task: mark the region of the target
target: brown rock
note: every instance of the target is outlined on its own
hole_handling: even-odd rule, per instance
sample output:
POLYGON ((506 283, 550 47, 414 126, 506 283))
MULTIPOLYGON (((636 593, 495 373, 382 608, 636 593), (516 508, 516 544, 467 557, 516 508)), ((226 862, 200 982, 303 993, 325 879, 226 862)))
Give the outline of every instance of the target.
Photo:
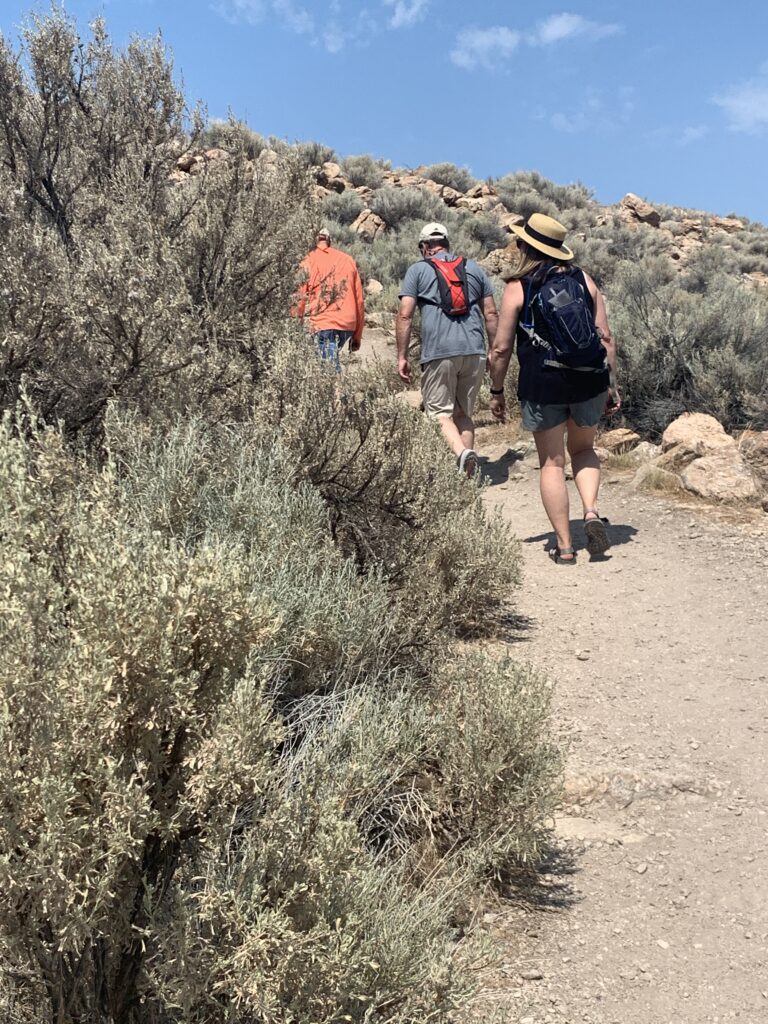
POLYGON ((203 155, 207 161, 226 160, 230 160, 230 153, 221 148, 215 147, 205 151, 203 155))
POLYGON ((662 451, 665 452, 674 446, 680 446, 679 451, 698 456, 707 455, 725 448, 736 448, 736 441, 727 434, 721 424, 714 417, 699 413, 684 413, 668 426, 662 437, 662 451))
POLYGON ((484 259, 479 261, 480 265, 489 273, 493 275, 502 276, 509 271, 516 265, 518 258, 518 251, 516 245, 513 243, 503 249, 492 250, 484 259))
POLYGON ((737 441, 740 452, 754 474, 763 487, 768 488, 768 431, 757 431, 747 430, 740 435, 737 441))
POLYGON ((755 500, 759 493, 756 481, 735 445, 733 448, 721 450, 694 460, 684 470, 681 475, 681 481, 686 489, 708 500, 722 502, 755 500))
POLYGON ((605 432, 599 438, 599 444, 613 454, 619 454, 630 450, 636 446, 641 440, 640 435, 633 431, 627 428, 618 428, 605 432))
POLYGON ((733 217, 719 217, 715 216, 711 218, 711 226, 715 228, 730 234, 744 230, 744 224, 739 218, 733 217))
POLYGON ((661 220, 660 216, 653 206, 633 193, 629 193, 621 200, 620 207, 630 219, 642 223, 646 223, 653 227, 659 227, 661 220))
POLYGON ((457 199, 455 205, 460 208, 466 209, 474 214, 485 212, 494 207, 497 203, 494 197, 488 196, 483 196, 474 198, 465 195, 457 199))
POLYGON ((379 281, 375 279, 370 279, 365 286, 365 291, 367 295, 372 296, 380 295, 384 289, 384 285, 379 281))
POLYGON ((351 225, 351 229, 369 241, 372 241, 381 234, 386 231, 386 224, 382 218, 369 209, 362 211, 351 225))
POLYGON ((749 283, 758 287, 759 288, 768 288, 768 275, 760 271, 755 271, 744 274, 743 276, 749 283))
POLYGON ((501 205, 493 211, 499 223, 503 228, 511 233, 512 226, 522 226, 525 222, 525 218, 518 214, 508 212, 504 206, 501 205))
POLYGON ((176 164, 177 170, 188 173, 193 165, 197 160, 201 159, 199 155, 190 151, 183 154, 177 159, 176 164))
POLYGON ((327 161, 320 168, 318 174, 318 183, 335 192, 340 193, 353 186, 343 177, 340 165, 331 161, 327 161))
POLYGON ((482 182, 477 184, 468 190, 465 195, 470 198, 496 197, 497 195, 496 191, 486 183, 482 182))

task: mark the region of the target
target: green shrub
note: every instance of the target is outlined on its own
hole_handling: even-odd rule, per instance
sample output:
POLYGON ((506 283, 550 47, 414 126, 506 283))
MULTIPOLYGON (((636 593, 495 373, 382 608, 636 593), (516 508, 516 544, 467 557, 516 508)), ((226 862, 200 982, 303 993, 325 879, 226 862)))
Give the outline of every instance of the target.
POLYGON ((374 159, 368 155, 363 154, 344 158, 342 165, 344 173, 354 186, 364 186, 374 189, 380 188, 383 182, 383 171, 388 170, 390 166, 388 162, 374 159))
POLYGON ((440 223, 444 222, 446 208, 438 198, 423 188, 397 188, 390 186, 384 186, 376 191, 370 201, 370 208, 382 218, 389 227, 396 228, 403 226, 410 221, 427 221, 440 219, 440 223))
POLYGON ((294 148, 303 164, 308 168, 320 166, 327 162, 337 162, 337 156, 333 148, 317 142, 311 141, 297 143, 294 148))
POLYGON ((160 42, 134 41, 123 54, 114 50, 101 23, 96 23, 93 39, 83 41, 63 14, 57 13, 30 28, 18 55, 0 40, 0 119, 6 127, 0 138, 0 266, 4 285, 0 294, 0 408, 13 407, 23 381, 46 420, 62 419, 70 433, 98 433, 107 403, 117 397, 149 413, 204 406, 214 415, 245 404, 269 349, 269 323, 288 309, 303 238, 310 240, 313 216, 303 167, 293 152, 278 153, 276 166, 249 164, 253 139, 237 124, 226 127, 232 155, 175 184, 170 179, 178 153, 187 146, 185 102, 173 82, 171 66, 160 42))
POLYGON ((267 141, 258 133, 253 131, 243 122, 231 118, 227 120, 214 120, 205 125, 198 137, 198 144, 201 149, 216 148, 237 152, 242 150, 248 159, 254 160, 264 151, 269 148, 267 141))
POLYGON ((652 437, 657 437, 674 417, 683 411, 711 413, 730 431, 751 424, 760 429, 768 425, 768 359, 763 341, 768 327, 768 299, 753 288, 717 270, 717 261, 708 267, 702 262, 688 276, 678 280, 666 259, 621 265, 611 292, 611 321, 621 346, 621 373, 626 389, 626 415, 652 437))
MULTIPOLYGON (((135 417, 109 417, 103 468, 69 452, 59 433, 5 420, 0 431, 0 694, 0 783, 5 797, 0 812, 0 950, 42 989, 39 1018, 52 1021, 213 1022, 369 1020, 372 1006, 382 1021, 446 1020, 468 986, 451 932, 480 877, 537 855, 557 789, 558 757, 545 736, 546 686, 510 663, 450 655, 438 634, 420 609, 424 582, 396 598, 394 566, 372 564, 366 573, 341 557, 334 533, 350 530, 339 496, 345 485, 365 483, 353 470, 310 486, 315 465, 298 465, 275 445, 266 450, 261 426, 213 429, 188 421, 159 434, 135 417)), ((386 404, 369 421, 370 446, 359 450, 360 461, 378 451, 390 508, 371 496, 350 495, 359 515, 378 514, 384 536, 388 514, 429 543, 437 530, 416 501, 397 503, 375 422, 391 427, 386 404)), ((467 553, 476 549, 477 526, 458 510, 454 544, 465 527, 467 553)), ((420 572, 449 571, 444 550, 441 565, 424 549, 420 572)), ((451 494, 438 474, 436 502, 451 494)))
POLYGON ((465 168, 460 168, 449 162, 442 162, 422 168, 420 172, 424 177, 462 192, 466 192, 477 183, 477 179, 465 168))
POLYGON ((348 189, 341 193, 330 193, 323 199, 323 211, 325 216, 343 225, 350 225, 366 207, 358 194, 348 189))

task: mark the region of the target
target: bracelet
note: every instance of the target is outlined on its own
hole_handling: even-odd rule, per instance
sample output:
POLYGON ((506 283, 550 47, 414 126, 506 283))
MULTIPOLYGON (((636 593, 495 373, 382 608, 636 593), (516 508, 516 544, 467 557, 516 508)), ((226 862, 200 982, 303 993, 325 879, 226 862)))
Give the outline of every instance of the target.
POLYGON ((491 387, 490 390, 490 394, 494 396, 502 395, 504 393, 504 389, 503 385, 501 389, 496 390, 491 387))

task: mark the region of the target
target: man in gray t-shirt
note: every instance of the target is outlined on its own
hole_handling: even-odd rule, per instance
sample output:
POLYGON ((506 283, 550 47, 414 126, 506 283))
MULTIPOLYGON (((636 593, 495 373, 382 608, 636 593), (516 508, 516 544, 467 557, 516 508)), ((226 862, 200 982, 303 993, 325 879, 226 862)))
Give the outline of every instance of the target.
POLYGON ((423 258, 408 268, 401 288, 396 330, 399 376, 410 383, 411 368, 408 356, 414 314, 417 307, 421 310, 421 389, 426 414, 437 419, 446 442, 457 457, 459 469, 472 476, 476 467, 473 413, 485 370, 486 358, 485 333, 492 344, 499 320, 491 284, 483 270, 472 260, 458 262, 450 252, 446 227, 438 223, 424 225, 419 237, 419 249, 423 258), (443 262, 445 274, 432 262, 443 262), (465 312, 459 311, 464 302, 465 312))

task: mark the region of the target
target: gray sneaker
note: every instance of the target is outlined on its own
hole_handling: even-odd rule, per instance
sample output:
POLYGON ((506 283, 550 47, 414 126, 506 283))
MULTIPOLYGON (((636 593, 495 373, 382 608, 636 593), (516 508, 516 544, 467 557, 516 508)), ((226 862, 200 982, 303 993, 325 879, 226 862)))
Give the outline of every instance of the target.
POLYGON ((458 469, 469 478, 473 477, 477 468, 477 456, 476 451, 470 448, 466 448, 457 459, 458 469))

